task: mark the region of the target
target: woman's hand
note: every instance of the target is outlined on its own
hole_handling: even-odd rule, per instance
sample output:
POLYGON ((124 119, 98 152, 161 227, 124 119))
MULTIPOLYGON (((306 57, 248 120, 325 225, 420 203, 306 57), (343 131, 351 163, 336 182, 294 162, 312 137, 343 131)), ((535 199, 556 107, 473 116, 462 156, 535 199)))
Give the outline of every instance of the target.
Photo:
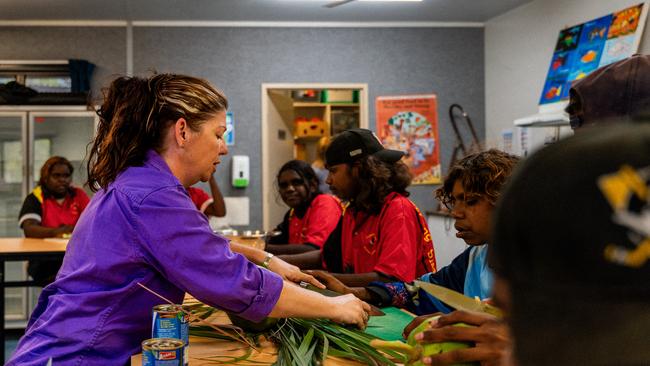
POLYGON ((462 311, 456 311, 440 316, 436 321, 432 321, 431 329, 424 331, 415 338, 421 343, 435 343, 449 341, 458 341, 475 342, 475 347, 455 350, 423 358, 423 363, 433 365, 446 365, 465 362, 479 361, 484 366, 508 365, 511 358, 512 341, 507 325, 502 320, 488 314, 462 311), (458 322, 462 322, 475 327, 461 327, 452 325, 458 322))
POLYGON ((276 256, 275 256, 269 261, 268 269, 274 272, 279 275, 284 279, 292 282, 299 283, 303 281, 311 284, 319 288, 324 289, 325 285, 320 282, 310 274, 304 273, 296 266, 290 264, 284 261, 276 256))
POLYGON ((321 282, 324 283, 327 289, 334 291, 341 294, 348 294, 353 293, 352 289, 344 284, 330 273, 325 271, 319 270, 308 270, 304 272, 311 275, 321 282))
POLYGON ((367 325, 369 314, 371 310, 370 305, 362 301, 351 294, 326 298, 330 303, 333 315, 330 317, 333 321, 346 324, 354 324, 363 330, 367 325))

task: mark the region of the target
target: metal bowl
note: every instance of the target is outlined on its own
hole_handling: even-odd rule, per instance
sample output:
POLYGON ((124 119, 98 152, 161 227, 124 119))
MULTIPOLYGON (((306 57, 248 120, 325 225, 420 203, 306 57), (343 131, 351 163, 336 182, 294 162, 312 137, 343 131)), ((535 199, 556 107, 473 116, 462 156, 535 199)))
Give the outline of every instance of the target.
POLYGON ((223 236, 230 237, 235 237, 241 239, 249 240, 256 239, 265 239, 269 237, 273 237, 281 234, 281 231, 272 231, 266 232, 259 230, 249 230, 239 231, 231 229, 224 229, 220 230, 215 230, 214 232, 223 236))

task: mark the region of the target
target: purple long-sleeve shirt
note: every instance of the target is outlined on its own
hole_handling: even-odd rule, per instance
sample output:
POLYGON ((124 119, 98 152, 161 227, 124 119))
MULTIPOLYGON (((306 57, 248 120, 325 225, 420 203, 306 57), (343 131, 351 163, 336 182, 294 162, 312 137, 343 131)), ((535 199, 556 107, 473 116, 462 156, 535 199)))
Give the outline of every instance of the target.
POLYGON ((164 302, 138 286, 139 282, 176 303, 181 302, 185 291, 208 304, 236 313, 245 318, 259 320, 268 315, 278 300, 283 285, 280 276, 256 266, 241 255, 231 252, 227 240, 212 233, 206 217, 196 209, 187 192, 157 152, 149 151, 144 166, 127 168, 107 189, 98 192, 83 213, 69 242, 63 264, 55 282, 44 289, 30 320, 28 327, 8 365, 44 365, 51 356, 55 365, 124 365, 131 355, 140 351, 140 343, 151 336, 151 311, 153 306, 164 302))

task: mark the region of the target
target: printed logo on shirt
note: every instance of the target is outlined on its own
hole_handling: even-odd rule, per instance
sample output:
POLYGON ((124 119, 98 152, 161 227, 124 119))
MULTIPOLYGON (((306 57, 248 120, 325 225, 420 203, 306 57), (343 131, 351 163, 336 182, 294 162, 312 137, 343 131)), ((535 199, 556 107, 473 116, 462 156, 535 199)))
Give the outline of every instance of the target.
POLYGON ((369 254, 373 255, 376 251, 376 249, 375 245, 377 241, 377 237, 374 233, 370 233, 372 234, 367 235, 363 243, 363 249, 369 254))
POLYGON ((72 215, 76 217, 80 216, 80 210, 79 205, 75 202, 74 201, 71 205, 70 210, 72 215))
POLYGON ((650 259, 650 166, 636 171, 632 166, 624 165, 617 172, 599 177, 597 184, 613 210, 612 221, 628 229, 628 243, 610 243, 605 246, 604 256, 607 260, 620 265, 635 268, 639 268, 647 264, 650 259))

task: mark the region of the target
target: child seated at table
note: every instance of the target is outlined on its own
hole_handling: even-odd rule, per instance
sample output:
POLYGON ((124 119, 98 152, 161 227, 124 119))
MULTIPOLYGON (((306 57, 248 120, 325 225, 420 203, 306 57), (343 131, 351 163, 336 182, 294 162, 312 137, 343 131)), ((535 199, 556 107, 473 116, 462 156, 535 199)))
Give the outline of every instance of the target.
MULTIPOLYGON (((291 160, 284 164, 280 169, 277 175, 278 192, 283 201, 289 208, 282 221, 274 230, 281 233, 276 236, 270 236, 267 240, 267 251, 276 254, 289 254, 320 250, 333 234, 342 215, 342 206, 340 201, 333 196, 321 193, 319 189, 319 183, 317 175, 308 163, 300 160, 291 160)), ((339 241, 338 237, 333 239, 339 241)))
MULTIPOLYGON (((486 258, 488 242, 491 232, 491 216, 502 187, 509 177, 518 161, 518 157, 493 149, 470 155, 462 159, 451 168, 441 187, 436 190, 436 196, 449 210, 455 221, 454 226, 457 231, 456 236, 464 240, 470 247, 454 259, 451 264, 435 272, 428 273, 420 277, 421 281, 431 282, 454 290, 468 296, 483 299, 491 297, 493 280, 491 271, 487 265, 486 258)), ((351 288, 346 286, 331 275, 320 271, 313 271, 312 274, 326 284, 328 288, 341 293, 354 293, 357 297, 379 306, 394 306, 405 308, 418 315, 451 310, 438 300, 424 291, 405 282, 373 282, 369 286, 351 288)))
MULTIPOLYGON (((58 156, 53 156, 48 159, 41 168, 39 181, 37 186, 25 199, 19 215, 19 225, 23 229, 25 237, 34 238, 67 237, 71 234, 81 214, 88 204, 89 200, 87 195, 82 189, 72 186, 72 175, 74 168, 68 159, 58 156)), ((28 273, 39 285, 44 286, 54 281, 56 274, 61 266, 62 260, 30 260, 28 266, 28 273)))

